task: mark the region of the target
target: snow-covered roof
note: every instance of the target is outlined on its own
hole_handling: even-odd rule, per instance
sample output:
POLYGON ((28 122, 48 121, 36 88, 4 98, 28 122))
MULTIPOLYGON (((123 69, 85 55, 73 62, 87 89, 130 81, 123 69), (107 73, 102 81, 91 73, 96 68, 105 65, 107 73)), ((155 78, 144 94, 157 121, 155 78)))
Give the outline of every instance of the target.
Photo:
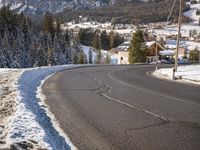
MULTIPOLYGON (((196 48, 200 50, 200 42, 186 41, 180 41, 180 47, 185 48, 189 50, 194 50, 196 48)), ((167 40, 166 43, 165 47, 171 49, 175 49, 176 47, 176 43, 177 45, 176 40, 167 40)))
MULTIPOLYGON (((177 41, 175 40, 167 40, 165 46, 166 47, 171 49, 175 49, 177 44, 177 41)), ((186 41, 180 41, 180 47, 185 48, 187 48, 188 45, 184 42, 186 41)))
POLYGON ((146 42, 146 46, 150 47, 156 43, 155 41, 149 41, 151 42, 146 42))
POLYGON ((158 53, 162 56, 172 56, 176 53, 175 52, 174 50, 163 50, 165 51, 161 51, 158 53))
POLYGON ((125 42, 120 45, 116 48, 118 51, 127 51, 130 45, 130 42, 126 41, 128 42, 125 42))
POLYGON ((151 42, 146 42, 146 46, 149 48, 150 47, 156 43, 158 43, 156 44, 164 50, 165 48, 157 42, 155 41, 149 41, 151 42))

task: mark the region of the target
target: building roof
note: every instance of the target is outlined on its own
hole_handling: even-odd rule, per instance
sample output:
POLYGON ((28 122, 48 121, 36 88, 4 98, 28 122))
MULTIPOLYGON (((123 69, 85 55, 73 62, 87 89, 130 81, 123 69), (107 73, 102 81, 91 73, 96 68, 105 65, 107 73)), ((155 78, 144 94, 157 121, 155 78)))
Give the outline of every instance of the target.
MULTIPOLYGON (((175 49, 177 45, 177 41, 175 40, 167 40, 165 46, 167 48, 171 49, 175 49)), ((180 41, 180 47, 185 48, 187 48, 187 46, 184 41, 180 41)))
POLYGON ((128 42, 125 42, 120 45, 116 48, 114 48, 114 51, 127 51, 130 45, 130 42, 126 41, 128 42))
POLYGON ((165 48, 157 42, 155 41, 149 41, 151 42, 146 42, 146 46, 149 48, 155 44, 157 44, 161 49, 165 50, 165 48))
POLYGON ((165 51, 161 51, 158 53, 162 56, 172 56, 176 53, 175 52, 174 50, 163 50, 165 51))

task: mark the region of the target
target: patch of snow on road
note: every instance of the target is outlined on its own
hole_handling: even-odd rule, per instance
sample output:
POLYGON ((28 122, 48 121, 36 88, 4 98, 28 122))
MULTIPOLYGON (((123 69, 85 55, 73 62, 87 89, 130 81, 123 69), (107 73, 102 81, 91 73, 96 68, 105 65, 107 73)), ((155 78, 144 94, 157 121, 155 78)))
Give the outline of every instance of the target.
POLYGON ((38 88, 41 84, 44 79, 53 73, 61 71, 68 68, 73 66, 58 66, 56 67, 48 67, 32 69, 25 70, 21 77, 19 78, 18 85, 19 94, 18 99, 18 104, 16 113, 10 124, 10 130, 11 128, 10 134, 8 140, 10 143, 14 143, 22 141, 29 141, 30 139, 37 142, 40 145, 50 150, 52 149, 59 150, 66 149, 64 150, 71 149, 75 149, 75 148, 66 136, 61 136, 65 134, 58 132, 62 130, 54 128, 59 126, 54 124, 56 123, 52 123, 52 119, 48 112, 46 106, 38 99, 42 97, 37 97, 38 88))
MULTIPOLYGON (((179 65, 178 70, 175 74, 175 76, 178 80, 179 81, 186 82, 190 82, 196 84, 200 84, 200 65, 189 65, 187 66, 180 66, 179 65)), ((160 78, 163 78, 172 80, 173 70, 173 68, 162 68, 164 69, 160 69, 154 72, 153 75, 154 75, 160 78)))

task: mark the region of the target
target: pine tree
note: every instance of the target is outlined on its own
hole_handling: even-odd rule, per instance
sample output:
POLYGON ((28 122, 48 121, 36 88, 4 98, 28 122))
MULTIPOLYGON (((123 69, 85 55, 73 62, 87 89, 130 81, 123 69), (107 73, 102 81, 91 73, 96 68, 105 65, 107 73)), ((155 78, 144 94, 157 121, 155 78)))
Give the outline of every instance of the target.
POLYGON ((115 36, 113 31, 112 30, 109 34, 109 49, 112 49, 114 46, 114 36, 115 36))
POLYGON ((40 47, 38 47, 37 52, 37 54, 35 66, 40 66, 38 67, 42 66, 46 66, 47 64, 47 62, 44 49, 40 47))
POLYGON ((90 47, 88 54, 89 52, 88 56, 89 54, 89 64, 93 64, 93 58, 92 60, 93 55, 92 50, 90 47))
POLYGON ((194 50, 190 52, 189 59, 189 60, 194 62, 199 60, 200 53, 196 47, 194 50))
POLYGON ((73 64, 78 64, 78 57, 76 53, 73 58, 73 64))
POLYGON ((52 14, 51 14, 47 12, 46 14, 45 12, 43 23, 43 29, 46 33, 50 33, 53 38, 55 31, 54 26, 53 22, 54 24, 53 20, 54 22, 53 18, 52 14))
POLYGON ((114 37, 114 43, 113 47, 117 47, 118 46, 124 42, 124 38, 119 36, 120 35, 116 33, 114 37))
POLYGON ((96 32, 94 36, 93 43, 93 47, 98 50, 101 49, 101 40, 98 32, 96 32))
POLYGON ((141 30, 137 30, 135 34, 134 32, 132 39, 131 44, 128 50, 129 50, 129 63, 131 64, 141 62, 145 62, 146 58, 147 46, 146 48, 145 42, 143 38, 143 32, 141 30))
POLYGON ((101 64, 102 62, 102 55, 101 50, 98 50, 97 54, 96 55, 96 64, 101 64))
POLYGON ((48 48, 48 53, 47 64, 52 65, 52 66, 56 64, 55 62, 54 53, 54 49, 49 47, 48 48))
POLYGON ((111 59, 109 54, 108 51, 106 57, 105 62, 106 64, 110 64, 111 63, 111 59))
POLYGON ((101 45, 102 49, 107 50, 109 49, 109 37, 106 32, 105 30, 103 31, 102 31, 100 35, 101 45))
POLYGON ((48 64, 57 65, 55 64, 60 64, 73 63, 73 56, 77 53, 79 45, 77 41, 74 36, 68 32, 64 33, 60 30, 58 26, 54 30, 53 18, 55 17, 48 13, 44 16, 43 29, 39 24, 35 23, 28 17, 22 14, 15 14, 14 12, 10 11, 8 7, 3 7, 0 11, 0 67, 22 67, 45 66, 48 64))
POLYGON ((84 54, 82 52, 80 55, 79 53, 78 64, 84 64, 85 60, 84 62, 84 54))

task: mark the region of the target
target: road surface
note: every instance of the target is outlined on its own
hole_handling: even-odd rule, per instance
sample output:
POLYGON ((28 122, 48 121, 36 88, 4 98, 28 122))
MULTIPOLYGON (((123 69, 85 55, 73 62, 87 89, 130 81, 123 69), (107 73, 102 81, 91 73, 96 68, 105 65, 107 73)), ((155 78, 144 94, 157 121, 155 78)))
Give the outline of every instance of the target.
POLYGON ((110 66, 88 67, 67 70, 56 74, 50 77, 43 85, 43 91, 47 98, 46 103, 50 106, 50 110, 54 113, 62 128, 69 137, 74 145, 81 150, 133 150, 200 150, 200 87, 172 82, 155 78, 147 74, 156 67, 144 65, 135 65, 133 66, 110 66))

